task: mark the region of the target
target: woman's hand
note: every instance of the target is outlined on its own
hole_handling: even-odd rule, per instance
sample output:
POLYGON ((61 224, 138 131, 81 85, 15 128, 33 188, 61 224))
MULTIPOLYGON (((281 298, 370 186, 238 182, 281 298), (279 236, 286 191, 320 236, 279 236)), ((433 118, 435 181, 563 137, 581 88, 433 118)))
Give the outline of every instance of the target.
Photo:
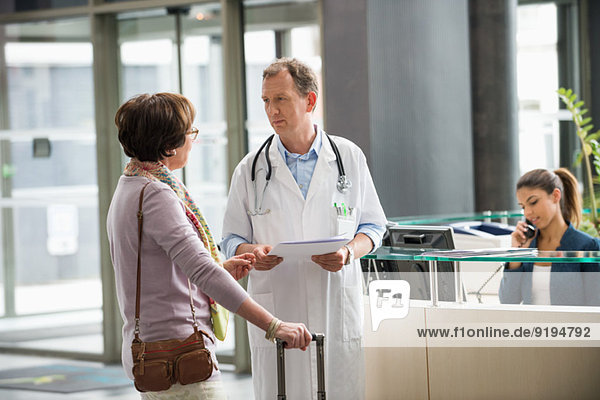
POLYGON ((519 221, 516 226, 515 231, 511 235, 511 243, 512 247, 517 247, 528 248, 533 238, 526 238, 527 227, 527 223, 523 221, 519 221))
POLYGON ((249 271, 253 269, 256 261, 256 257, 251 253, 244 253, 239 255, 234 256, 223 263, 224 268, 232 275, 235 280, 239 280, 248 275, 249 271))
POLYGON ((275 337, 284 341, 286 348, 299 348, 304 351, 312 340, 312 334, 308 330, 304 324, 300 323, 283 322, 283 320, 275 333, 275 337))
MULTIPOLYGON (((526 234, 527 228, 527 223, 524 221, 519 221, 516 226, 515 231, 511 235, 511 243, 512 247, 528 248, 535 235, 531 238, 527 238, 526 234)), ((523 264, 520 262, 509 262, 508 265, 508 269, 514 269, 518 268, 523 264)))
POLYGON ((273 246, 267 245, 256 245, 253 250, 253 253, 256 258, 256 271, 265 271, 270 270, 282 262, 283 258, 277 256, 269 255, 268 254, 271 250, 273 246))

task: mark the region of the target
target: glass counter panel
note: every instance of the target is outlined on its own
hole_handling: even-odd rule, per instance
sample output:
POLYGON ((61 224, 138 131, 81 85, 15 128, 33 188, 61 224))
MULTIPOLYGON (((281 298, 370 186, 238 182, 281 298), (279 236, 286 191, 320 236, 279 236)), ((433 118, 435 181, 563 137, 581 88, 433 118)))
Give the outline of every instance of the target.
MULTIPOLYGON (((418 258, 423 253, 432 249, 401 249, 385 246, 362 258, 361 263, 366 294, 368 286, 373 280, 402 280, 409 283, 411 290, 410 299, 415 300, 431 300, 430 261, 418 258)), ((452 302, 456 300, 455 270, 452 262, 440 262, 437 269, 438 287, 437 291, 439 300, 452 302)))
POLYGON ((384 246, 380 246, 375 252, 365 255, 362 259, 387 260, 414 260, 424 252, 432 249, 400 249, 384 246))
POLYGON ((430 252, 414 256, 418 260, 466 262, 473 261, 500 262, 521 262, 544 263, 548 262, 573 263, 595 263, 600 262, 600 251, 539 251, 532 248, 530 251, 521 253, 517 252, 511 254, 507 253, 493 254, 484 254, 480 251, 473 252, 472 255, 464 255, 466 251, 444 251, 430 252))
POLYGON ((509 211, 490 211, 478 213, 463 213, 438 215, 420 216, 414 216, 392 217, 388 219, 395 223, 407 225, 439 224, 446 224, 454 222, 476 220, 518 218, 522 218, 523 214, 521 210, 511 210, 509 211))
POLYGON ((481 249, 472 251, 470 256, 467 250, 443 250, 432 252, 431 249, 404 249, 385 246, 380 246, 375 252, 365 255, 362 259, 385 260, 406 260, 463 262, 475 261, 498 262, 550 262, 573 263, 595 263, 600 262, 600 251, 539 251, 535 249, 496 249, 489 251, 493 254, 486 254, 481 249), (503 251, 498 253, 495 251, 503 251))
MULTIPOLYGON (((443 224, 448 224, 456 222, 479 220, 503 220, 516 218, 517 219, 523 218, 523 214, 522 210, 507 210, 503 211, 488 211, 477 213, 466 213, 446 214, 432 215, 389 217, 388 220, 398 224, 407 225, 443 224)), ((582 210, 583 214, 589 214, 591 210, 586 208, 582 210)), ((598 213, 600 213, 600 209, 598 209, 598 213)))
POLYGON ((539 251, 535 249, 494 249, 433 251, 429 249, 403 249, 383 246, 373 253, 366 256, 361 260, 365 287, 375 280, 403 280, 408 282, 411 288, 410 300, 430 300, 436 306, 438 301, 478 304, 534 304, 560 306, 600 306, 600 274, 596 263, 600 263, 600 251, 539 251), (503 296, 500 289, 503 278, 506 274, 502 263, 509 262, 527 262, 536 264, 534 274, 530 269, 511 272, 511 277, 506 281, 503 296), (437 271, 433 284, 430 279, 430 270, 434 265, 437 271), (540 286, 546 293, 540 301, 540 286), (537 282, 535 291, 531 287, 532 281, 537 282), (550 283, 550 273, 552 269, 552 287, 550 283), (480 255, 485 251, 492 253, 488 255, 480 255), (464 256, 470 252, 478 255, 464 256), (438 294, 432 299, 431 293, 438 294), (457 282, 461 285, 457 291, 457 282))

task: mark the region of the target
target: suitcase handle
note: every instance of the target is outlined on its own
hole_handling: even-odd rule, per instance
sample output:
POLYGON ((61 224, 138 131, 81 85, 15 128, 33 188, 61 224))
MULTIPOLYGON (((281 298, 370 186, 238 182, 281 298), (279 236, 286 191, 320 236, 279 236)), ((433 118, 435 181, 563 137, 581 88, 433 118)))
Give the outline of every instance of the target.
MULTIPOLYGON (((317 346, 317 376, 318 380, 317 399, 320 400, 326 400, 325 388, 324 365, 324 333, 311 333, 312 337, 312 341, 315 341, 317 346)), ((285 363, 284 348, 285 342, 279 339, 276 339, 277 347, 277 371, 278 391, 277 400, 287 400, 285 384, 285 363)))

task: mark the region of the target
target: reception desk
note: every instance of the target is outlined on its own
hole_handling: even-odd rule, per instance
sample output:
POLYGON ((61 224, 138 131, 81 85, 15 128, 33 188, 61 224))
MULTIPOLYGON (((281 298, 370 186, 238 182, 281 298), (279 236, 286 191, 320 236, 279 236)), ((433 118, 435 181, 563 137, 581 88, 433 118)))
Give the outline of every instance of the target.
POLYGON ((376 330, 372 327, 370 298, 365 292, 365 346, 367 399, 594 399, 600 397, 600 380, 597 376, 600 369, 600 307, 570 306, 548 306, 488 304, 467 300, 463 292, 464 267, 470 263, 489 262, 498 265, 506 261, 580 263, 600 263, 600 252, 532 252, 528 254, 453 256, 451 252, 426 255, 426 251, 397 249, 382 247, 373 254, 364 257, 372 267, 364 273, 365 284, 382 277, 375 268, 375 261, 415 261, 428 263, 431 274, 429 300, 410 300, 406 317, 384 319, 376 330), (451 262, 455 266, 456 294, 455 301, 441 301, 438 295, 436 265, 441 262, 451 262), (535 329, 531 336, 523 336, 524 329, 535 329), (446 331, 447 337, 431 337, 446 331), (509 337, 500 336, 505 329, 509 337))

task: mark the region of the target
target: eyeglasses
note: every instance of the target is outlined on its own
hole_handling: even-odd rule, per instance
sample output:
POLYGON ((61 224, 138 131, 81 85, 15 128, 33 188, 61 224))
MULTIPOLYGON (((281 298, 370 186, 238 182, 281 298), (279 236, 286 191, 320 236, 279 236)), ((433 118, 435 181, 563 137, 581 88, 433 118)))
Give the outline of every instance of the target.
POLYGON ((199 133, 199 129, 195 127, 192 127, 191 130, 186 133, 186 135, 191 135, 192 142, 193 140, 194 142, 197 138, 199 133))

